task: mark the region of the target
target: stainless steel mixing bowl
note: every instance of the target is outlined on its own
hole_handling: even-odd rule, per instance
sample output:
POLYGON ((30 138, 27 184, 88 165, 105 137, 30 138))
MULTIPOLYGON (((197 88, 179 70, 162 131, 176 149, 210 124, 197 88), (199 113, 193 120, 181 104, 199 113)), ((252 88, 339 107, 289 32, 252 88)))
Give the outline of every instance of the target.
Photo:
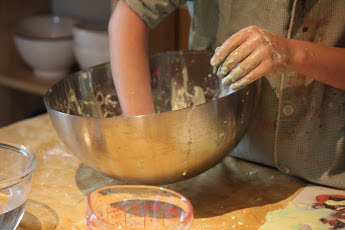
POLYGON ((180 51, 155 54, 150 59, 152 74, 152 89, 157 113, 152 115, 129 117, 121 117, 121 110, 114 87, 109 63, 91 68, 74 74, 63 79, 50 88, 44 97, 48 113, 59 136, 73 154, 90 167, 116 179, 132 183, 151 184, 167 184, 183 180, 197 175, 209 169, 221 161, 238 143, 243 137, 257 103, 260 89, 260 80, 236 92, 232 92, 227 88, 223 89, 209 62, 213 52, 180 51), (200 93, 200 89, 204 91, 205 98, 195 96, 200 93), (206 103, 200 104, 204 98, 206 103), (177 110, 171 109, 179 105, 177 110))

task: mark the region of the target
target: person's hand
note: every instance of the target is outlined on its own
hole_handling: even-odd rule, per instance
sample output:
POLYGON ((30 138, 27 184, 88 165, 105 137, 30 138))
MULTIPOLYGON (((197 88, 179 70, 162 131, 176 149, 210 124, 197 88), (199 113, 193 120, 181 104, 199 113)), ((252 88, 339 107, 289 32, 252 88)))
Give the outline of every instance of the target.
POLYGON ((238 90, 264 76, 268 76, 287 71, 289 68, 289 39, 279 36, 255 26, 250 26, 238 32, 229 38, 219 47, 215 51, 215 53, 210 62, 212 66, 216 66, 221 65, 218 70, 218 76, 222 78, 222 83, 227 86, 231 85, 231 89, 238 90))

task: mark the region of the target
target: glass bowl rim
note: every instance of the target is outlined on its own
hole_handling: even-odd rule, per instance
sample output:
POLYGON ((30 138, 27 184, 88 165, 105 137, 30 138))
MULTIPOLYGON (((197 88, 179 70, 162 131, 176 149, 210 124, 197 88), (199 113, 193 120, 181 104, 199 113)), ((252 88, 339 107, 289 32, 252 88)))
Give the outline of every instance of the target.
POLYGON ((0 140, 0 149, 7 149, 18 153, 27 158, 29 162, 29 165, 23 171, 16 175, 6 179, 2 180, 0 180, 0 189, 6 188, 19 183, 25 179, 29 175, 33 172, 36 167, 37 163, 35 155, 26 147, 22 145, 7 141, 0 140))
POLYGON ((98 218, 91 205, 91 198, 92 194, 94 194, 100 191, 111 188, 131 188, 148 189, 159 190, 167 192, 172 194, 178 197, 186 203, 188 208, 188 213, 186 217, 181 223, 187 223, 191 221, 193 221, 193 214, 194 212, 193 207, 191 203, 186 197, 179 193, 173 190, 166 188, 158 186, 146 185, 109 185, 111 186, 107 186, 96 189, 90 192, 87 197, 87 207, 90 211, 91 212, 91 216, 94 215, 98 220, 106 225, 110 225, 102 219, 98 218))

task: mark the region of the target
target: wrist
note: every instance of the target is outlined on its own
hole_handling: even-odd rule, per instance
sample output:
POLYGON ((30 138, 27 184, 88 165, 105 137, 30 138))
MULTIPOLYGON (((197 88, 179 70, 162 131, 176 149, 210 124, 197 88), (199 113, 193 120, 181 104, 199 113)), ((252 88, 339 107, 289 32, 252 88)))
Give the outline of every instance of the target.
POLYGON ((288 42, 288 47, 290 59, 289 57, 289 71, 293 71, 299 73, 304 74, 303 71, 309 60, 312 54, 309 48, 309 42, 291 39, 288 42))

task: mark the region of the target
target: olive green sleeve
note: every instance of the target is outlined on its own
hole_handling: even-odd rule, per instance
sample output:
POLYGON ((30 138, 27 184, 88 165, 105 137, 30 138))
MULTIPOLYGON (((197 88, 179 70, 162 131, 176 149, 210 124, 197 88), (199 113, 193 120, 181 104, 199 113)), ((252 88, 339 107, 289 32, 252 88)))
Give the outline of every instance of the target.
POLYGON ((134 12, 147 24, 149 28, 153 28, 159 24, 163 19, 166 16, 172 12, 176 9, 181 5, 187 2, 187 0, 125 0, 125 1, 134 12))

